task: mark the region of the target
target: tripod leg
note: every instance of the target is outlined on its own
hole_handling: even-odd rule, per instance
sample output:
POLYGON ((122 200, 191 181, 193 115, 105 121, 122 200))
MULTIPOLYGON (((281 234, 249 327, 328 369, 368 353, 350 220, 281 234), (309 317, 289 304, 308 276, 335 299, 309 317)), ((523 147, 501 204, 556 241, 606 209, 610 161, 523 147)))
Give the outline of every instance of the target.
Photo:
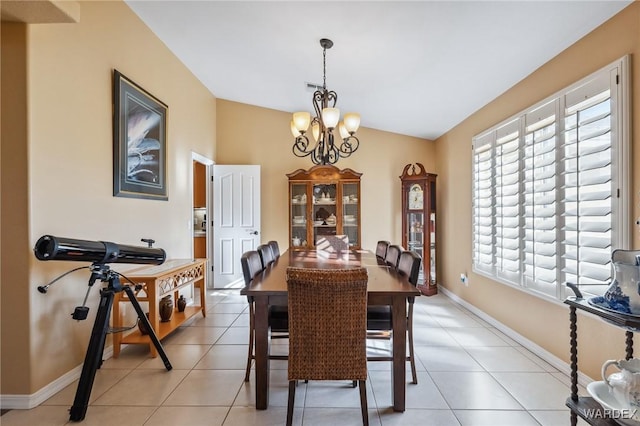
POLYGON ((171 371, 172 366, 153 328, 150 323, 149 319, 144 313, 132 289, 128 286, 123 286, 123 290, 124 290, 137 313, 139 318, 144 324, 149 332, 148 334, 151 339, 163 362, 167 371, 171 371))
POLYGON ((80 421, 84 419, 87 411, 91 391, 97 369, 102 361, 102 352, 109 326, 109 319, 114 297, 113 291, 108 289, 102 289, 98 311, 96 316, 84 362, 73 405, 70 410, 70 421, 80 421))

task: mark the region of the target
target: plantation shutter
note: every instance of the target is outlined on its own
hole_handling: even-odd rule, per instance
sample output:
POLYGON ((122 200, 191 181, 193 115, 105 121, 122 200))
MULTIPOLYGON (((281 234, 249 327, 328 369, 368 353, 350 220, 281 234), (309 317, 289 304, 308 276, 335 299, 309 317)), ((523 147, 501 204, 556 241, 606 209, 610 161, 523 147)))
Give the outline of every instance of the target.
POLYGON ((613 249, 628 249, 633 234, 631 216, 633 197, 631 189, 630 121, 629 56, 621 59, 480 134, 473 138, 473 271, 503 283, 524 289, 533 294, 561 301, 570 295, 565 284, 570 282, 580 285, 584 294, 603 295, 613 279, 611 257, 613 249))
POLYGON ((612 174, 612 133, 611 100, 609 74, 601 73, 595 78, 565 95, 564 170, 564 183, 563 188, 565 200, 564 225, 565 240, 564 247, 564 269, 566 281, 588 286, 587 291, 596 294, 602 294, 611 278, 612 226, 613 221, 612 174))
POLYGON ((495 264, 497 276, 518 282, 520 271, 520 169, 520 120, 514 120, 496 130, 494 175, 495 181, 495 264))
POLYGON ((557 120, 557 99, 541 106, 525 115, 524 158, 524 230, 523 286, 556 297, 558 276, 556 233, 558 229, 556 220, 557 206, 556 162, 557 120))
POLYGON ((492 172, 493 156, 492 143, 492 134, 479 137, 474 140, 473 165, 473 254, 473 263, 475 268, 487 272, 493 273, 493 207, 492 172))

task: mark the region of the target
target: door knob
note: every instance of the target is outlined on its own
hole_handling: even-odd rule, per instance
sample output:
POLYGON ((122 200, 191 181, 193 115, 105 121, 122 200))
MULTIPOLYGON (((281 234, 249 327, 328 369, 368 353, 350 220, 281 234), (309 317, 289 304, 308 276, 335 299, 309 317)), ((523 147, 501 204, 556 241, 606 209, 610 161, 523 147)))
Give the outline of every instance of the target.
POLYGON ((259 234, 257 230, 253 230, 255 231, 253 231, 249 233, 253 235, 257 235, 259 234))

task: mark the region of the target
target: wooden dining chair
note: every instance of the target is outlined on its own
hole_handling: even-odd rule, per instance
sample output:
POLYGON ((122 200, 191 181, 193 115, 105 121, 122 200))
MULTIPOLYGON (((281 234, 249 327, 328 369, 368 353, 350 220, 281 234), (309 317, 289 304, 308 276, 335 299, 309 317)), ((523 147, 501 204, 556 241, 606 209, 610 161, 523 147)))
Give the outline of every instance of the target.
MULTIPOLYGON (((241 257, 241 263, 246 289, 250 286, 253 279, 264 272, 261 259, 258 251, 252 250, 244 253, 241 257)), ((288 312, 286 307, 282 306, 273 306, 269 312, 269 323, 272 333, 271 338, 288 338, 288 312)), ((247 296, 249 307, 249 342, 245 381, 249 381, 251 365, 255 357, 254 351, 255 333, 255 310, 254 301, 252 296, 247 296)), ((275 355, 270 355, 269 359, 287 359, 287 356, 275 355)))
POLYGON ((287 426, 292 424, 296 384, 297 380, 357 380, 359 388, 363 424, 368 425, 366 389, 367 368, 366 345, 367 277, 366 268, 338 269, 317 269, 288 267, 286 275, 288 294, 289 324, 289 354, 288 369, 289 391, 287 411, 287 426))
POLYGON ((399 260, 400 254, 404 251, 402 247, 398 245, 392 244, 388 246, 387 251, 385 257, 385 261, 391 268, 396 268, 399 260))
POLYGON ((275 260, 277 260, 280 256, 280 252, 278 242, 274 240, 272 240, 267 243, 271 248, 274 259, 275 260))
MULTIPOLYGON (((389 306, 370 306, 367 310, 367 337, 371 339, 383 339, 387 340, 392 338, 393 322, 392 311, 389 306)), ((418 254, 412 251, 402 251, 400 254, 397 268, 397 272, 402 275, 408 277, 408 281, 415 286, 417 285, 419 276, 420 266, 422 259, 418 254)), ((407 324, 407 332, 409 347, 409 354, 406 359, 410 363, 412 374, 412 382, 417 385, 417 373, 415 365, 415 357, 413 340, 413 308, 415 297, 408 297, 407 324)), ((389 356, 369 356, 368 361, 392 361, 393 358, 389 356)))
POLYGON ((375 253, 377 258, 382 259, 380 260, 385 260, 388 247, 390 244, 390 242, 385 240, 381 240, 377 242, 376 251, 375 253))
POLYGON ((257 249, 262 262, 263 269, 269 266, 275 261, 275 257, 272 250, 271 246, 267 243, 258 246, 257 249))
MULTIPOLYGON (((417 286, 419 277, 420 267, 422 259, 416 252, 407 250, 402 252, 399 258, 397 269, 398 273, 407 276, 409 281, 412 285, 417 286)), ((409 353, 408 360, 411 366, 413 383, 417 385, 417 374, 415 365, 415 361, 413 331, 413 311, 415 296, 410 296, 408 299, 407 324, 407 329, 409 345, 409 353)))

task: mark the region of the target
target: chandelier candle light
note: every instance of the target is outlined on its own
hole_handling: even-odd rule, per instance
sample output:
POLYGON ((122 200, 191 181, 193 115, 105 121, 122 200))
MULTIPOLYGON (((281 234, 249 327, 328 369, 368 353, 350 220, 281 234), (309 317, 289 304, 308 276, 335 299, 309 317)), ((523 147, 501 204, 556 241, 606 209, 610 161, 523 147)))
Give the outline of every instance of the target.
POLYGON ((340 117, 340 111, 335 107, 337 99, 336 92, 327 90, 326 83, 326 50, 331 48, 334 44, 331 40, 322 38, 319 43, 323 49, 323 88, 315 91, 313 95, 313 104, 316 114, 312 120, 309 112, 294 112, 291 124, 291 131, 295 139, 292 149, 294 154, 299 157, 311 156, 313 164, 335 164, 339 159, 348 157, 359 148, 359 139, 355 136, 360 124, 360 115, 356 113, 346 113, 343 122, 339 123, 340 117), (337 126, 342 141, 338 146, 334 142, 334 136, 333 131, 337 126), (306 134, 310 124, 314 141, 315 145, 311 143, 306 134))

